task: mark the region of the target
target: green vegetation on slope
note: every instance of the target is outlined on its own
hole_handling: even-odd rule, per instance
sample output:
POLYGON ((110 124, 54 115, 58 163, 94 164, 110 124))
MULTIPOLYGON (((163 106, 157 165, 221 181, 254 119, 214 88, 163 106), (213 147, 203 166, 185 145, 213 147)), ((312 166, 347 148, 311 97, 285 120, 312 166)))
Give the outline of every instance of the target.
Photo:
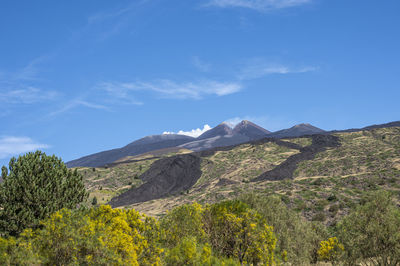
POLYGON ((77 168, 78 172, 83 175, 85 185, 90 194, 89 200, 95 197, 97 198, 98 204, 103 204, 108 202, 113 197, 120 194, 133 186, 138 187, 142 182, 139 178, 139 176, 149 169, 150 165, 157 159, 147 159, 135 162, 118 164, 112 167, 106 167, 92 168, 83 167, 77 168))
MULTIPOLYGON (((298 151, 280 147, 274 143, 248 144, 243 144, 226 151, 218 151, 210 156, 202 158, 202 176, 192 188, 177 195, 166 198, 133 205, 132 207, 153 215, 160 215, 167 210, 185 203, 190 203, 196 201, 202 203, 211 203, 220 201, 224 199, 235 199, 238 195, 251 191, 260 195, 277 195, 289 207, 299 213, 308 220, 319 221, 332 226, 343 216, 349 213, 350 209, 359 203, 364 193, 368 191, 380 189, 388 191, 394 195, 398 202, 400 198, 400 128, 393 127, 349 133, 335 133, 340 139, 341 146, 318 153, 314 159, 301 162, 296 170, 294 179, 274 181, 249 182, 262 172, 270 170, 298 151)), ((287 141, 303 146, 310 142, 310 138, 294 138, 287 141)))

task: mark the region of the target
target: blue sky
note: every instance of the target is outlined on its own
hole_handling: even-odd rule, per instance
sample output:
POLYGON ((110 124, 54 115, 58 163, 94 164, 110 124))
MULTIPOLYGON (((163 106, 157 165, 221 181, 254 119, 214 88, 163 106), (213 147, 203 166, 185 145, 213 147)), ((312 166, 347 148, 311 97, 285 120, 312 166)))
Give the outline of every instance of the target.
POLYGON ((251 120, 272 131, 306 122, 327 130, 348 128, 399 120, 400 78, 400 2, 396 0, 334 0, 174 0, 112 1, 104 0, 68 1, 5 1, 0 2, 0 165, 7 164, 11 156, 37 149, 62 157, 66 161, 99 151, 122 146, 143 136, 168 132, 188 131, 208 125, 212 127, 223 121, 251 120))

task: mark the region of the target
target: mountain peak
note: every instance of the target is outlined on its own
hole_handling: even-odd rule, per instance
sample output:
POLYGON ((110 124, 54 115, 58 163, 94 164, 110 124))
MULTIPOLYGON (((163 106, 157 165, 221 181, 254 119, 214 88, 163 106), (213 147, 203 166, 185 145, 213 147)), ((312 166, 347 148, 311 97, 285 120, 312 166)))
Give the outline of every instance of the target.
POLYGON ((203 139, 210 138, 218 136, 232 135, 233 133, 233 131, 231 127, 226 122, 222 122, 217 126, 205 132, 197 138, 199 139, 203 139))
POLYGON ((300 130, 311 131, 314 133, 321 133, 325 131, 312 125, 308 123, 300 123, 302 124, 298 124, 292 127, 292 129, 300 130))
POLYGON ((247 120, 243 120, 235 126, 233 130, 234 134, 240 134, 248 137, 251 139, 258 139, 264 137, 271 132, 247 120))

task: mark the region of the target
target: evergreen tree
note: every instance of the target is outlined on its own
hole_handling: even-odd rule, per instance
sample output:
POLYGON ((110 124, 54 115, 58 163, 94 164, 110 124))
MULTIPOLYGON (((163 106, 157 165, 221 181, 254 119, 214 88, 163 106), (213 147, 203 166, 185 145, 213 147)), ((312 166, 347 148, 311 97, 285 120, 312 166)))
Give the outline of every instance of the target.
POLYGON ((0 233, 3 235, 17 235, 26 228, 38 228, 40 220, 63 208, 75 208, 88 197, 81 176, 77 171, 73 171, 67 168, 60 158, 53 156, 48 156, 39 150, 33 153, 28 153, 22 156, 11 158, 8 171, 4 166, 2 169, 2 175, 3 181, 0 185, 0 233))

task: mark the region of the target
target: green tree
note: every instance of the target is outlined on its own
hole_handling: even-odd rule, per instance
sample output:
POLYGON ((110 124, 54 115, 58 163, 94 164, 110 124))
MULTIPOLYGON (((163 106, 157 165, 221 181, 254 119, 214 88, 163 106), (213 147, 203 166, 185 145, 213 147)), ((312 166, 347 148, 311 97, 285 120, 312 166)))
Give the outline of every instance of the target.
POLYGON ((327 233, 323 230, 326 228, 319 224, 310 222, 306 220, 297 213, 286 206, 278 196, 264 196, 251 193, 247 193, 240 196, 239 199, 251 208, 255 210, 265 219, 267 223, 273 227, 275 235, 278 237, 277 244, 276 254, 281 256, 281 257, 284 262, 287 258, 287 261, 295 265, 299 265, 313 263, 316 261, 316 253, 320 242, 328 237, 327 233))
POLYGON ((339 241, 344 244, 345 259, 348 264, 354 265, 362 263, 366 265, 400 265, 400 209, 395 205, 389 192, 379 191, 367 194, 358 208, 342 220, 338 225, 338 233, 339 241))
POLYGON ((40 220, 46 218, 52 213, 63 208, 75 208, 88 197, 80 174, 67 168, 60 158, 54 156, 48 156, 39 150, 33 153, 28 153, 22 156, 11 158, 8 172, 3 166, 2 173, 3 182, 0 185, 0 233, 3 235, 9 235, 16 236, 26 228, 38 228, 40 220))
POLYGON ((162 218, 160 222, 163 233, 163 242, 168 246, 175 246, 184 238, 192 236, 196 238, 200 242, 204 242, 205 238, 205 233, 203 229, 203 219, 202 221, 203 208, 199 203, 194 203, 190 205, 187 204, 177 207, 170 211, 162 218))

